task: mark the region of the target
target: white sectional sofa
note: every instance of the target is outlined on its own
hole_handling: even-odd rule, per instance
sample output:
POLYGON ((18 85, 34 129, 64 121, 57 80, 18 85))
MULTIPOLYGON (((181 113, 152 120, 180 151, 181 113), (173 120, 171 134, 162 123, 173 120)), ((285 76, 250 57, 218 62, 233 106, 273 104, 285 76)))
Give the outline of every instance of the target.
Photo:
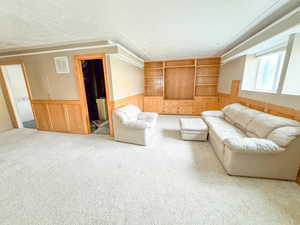
POLYGON ((276 116, 255 110, 249 108, 238 103, 226 106, 220 111, 207 111, 202 113, 203 118, 206 122, 209 128, 209 140, 213 146, 216 154, 223 165, 228 174, 233 175, 270 178, 290 180, 295 180, 300 164, 300 123, 294 120, 276 116))
POLYGON ((113 114, 114 136, 115 140, 123 142, 132 143, 142 145, 148 145, 151 141, 154 134, 154 131, 158 115, 157 113, 147 112, 142 112, 137 106, 133 105, 125 105, 127 106, 120 107, 114 110, 113 114))

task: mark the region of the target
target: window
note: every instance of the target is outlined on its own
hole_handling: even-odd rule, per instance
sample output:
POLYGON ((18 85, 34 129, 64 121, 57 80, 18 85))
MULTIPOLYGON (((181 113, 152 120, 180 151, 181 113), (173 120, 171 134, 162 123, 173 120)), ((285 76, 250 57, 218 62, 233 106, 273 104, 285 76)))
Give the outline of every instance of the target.
POLYGON ((282 93, 284 94, 295 95, 299 96, 300 94, 300 78, 299 74, 300 68, 300 34, 297 34, 295 38, 291 52, 290 58, 284 83, 282 93))
POLYGON ((258 68, 256 77, 255 90, 260 91, 272 92, 276 92, 280 78, 280 76, 282 68, 285 51, 279 51, 265 55, 257 57, 259 61, 258 64, 258 68))

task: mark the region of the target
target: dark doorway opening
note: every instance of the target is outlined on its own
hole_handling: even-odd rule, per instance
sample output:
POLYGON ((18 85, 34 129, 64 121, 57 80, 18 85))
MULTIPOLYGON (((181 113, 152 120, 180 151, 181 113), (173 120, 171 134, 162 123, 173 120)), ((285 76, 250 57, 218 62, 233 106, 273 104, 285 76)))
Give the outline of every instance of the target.
POLYGON ((104 72, 103 61, 102 59, 96 59, 92 60, 85 60, 81 61, 84 82, 89 116, 91 127, 92 132, 100 134, 109 135, 109 128, 108 115, 106 95, 105 82, 104 72))

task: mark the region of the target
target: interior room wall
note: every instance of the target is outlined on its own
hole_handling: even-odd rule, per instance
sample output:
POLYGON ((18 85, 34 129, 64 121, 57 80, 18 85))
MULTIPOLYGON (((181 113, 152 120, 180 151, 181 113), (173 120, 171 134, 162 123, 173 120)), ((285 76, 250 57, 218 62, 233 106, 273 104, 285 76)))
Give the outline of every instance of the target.
POLYGON ((3 131, 8 130, 13 128, 13 127, 8 111, 7 107, 3 94, 1 87, 0 85, 0 132, 3 131))
POLYGON ((124 98, 144 93, 144 73, 143 69, 139 67, 127 62, 124 60, 122 60, 118 54, 113 54, 109 56, 110 66, 110 72, 112 84, 112 97, 114 101, 124 98))
POLYGON ((113 46, 114 47, 109 47, 90 49, 67 51, 52 53, 31 55, 14 57, 2 59, 1 58, 0 62, 8 62, 14 60, 21 60, 24 62, 26 70, 29 80, 29 84, 31 88, 32 96, 33 100, 79 100, 79 97, 77 85, 77 80, 75 72, 74 60, 74 56, 84 54, 96 54, 105 53, 109 54, 118 52, 117 47, 113 46), (60 74, 56 73, 54 61, 54 57, 58 57, 60 56, 67 56, 69 60, 70 73, 66 74, 60 74))
MULTIPOLYGON (((225 93, 229 94, 230 92, 231 84, 232 80, 243 80, 243 78, 246 67, 247 56, 242 56, 229 62, 225 64, 221 65, 219 84, 219 89, 218 89, 220 93, 225 93)), ((300 109, 300 96, 280 94, 281 93, 267 93, 252 91, 246 91, 240 90, 238 96, 252 99, 266 102, 279 105, 293 108, 300 109)), ((291 51, 291 57, 295 54, 291 51)), ((290 67, 292 65, 290 61, 289 65, 290 67)), ((289 68, 288 66, 288 72, 289 68)))
POLYGON ((219 82, 218 88, 218 92, 223 93, 230 94, 232 80, 242 80, 245 66, 246 56, 242 56, 225 64, 221 65, 220 69, 219 82))

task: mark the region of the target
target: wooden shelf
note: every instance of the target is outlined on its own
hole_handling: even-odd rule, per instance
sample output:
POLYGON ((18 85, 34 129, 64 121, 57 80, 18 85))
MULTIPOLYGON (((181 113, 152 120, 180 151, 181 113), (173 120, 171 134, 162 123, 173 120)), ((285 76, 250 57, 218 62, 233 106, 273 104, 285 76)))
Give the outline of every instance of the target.
POLYGON ((211 75, 196 75, 199 77, 219 77, 219 75, 218 74, 215 74, 211 75))
POLYGON ((217 86, 219 84, 196 84, 196 86, 217 86))
POLYGON ((163 67, 153 68, 146 68, 146 67, 143 69, 148 70, 160 70, 165 69, 163 67))
POLYGON ((184 68, 195 67, 195 65, 184 65, 180 66, 167 66, 164 68, 184 68))
POLYGON ((214 58, 190 59, 161 61, 149 62, 145 62, 144 67, 145 72, 144 73, 145 96, 144 107, 146 111, 151 111, 166 114, 190 114, 199 115, 202 111, 209 110, 214 110, 218 108, 218 84, 220 65, 220 58, 214 58))
POLYGON ((206 65, 202 64, 204 65, 197 65, 197 68, 210 67, 218 67, 221 65, 219 64, 210 64, 206 65))

